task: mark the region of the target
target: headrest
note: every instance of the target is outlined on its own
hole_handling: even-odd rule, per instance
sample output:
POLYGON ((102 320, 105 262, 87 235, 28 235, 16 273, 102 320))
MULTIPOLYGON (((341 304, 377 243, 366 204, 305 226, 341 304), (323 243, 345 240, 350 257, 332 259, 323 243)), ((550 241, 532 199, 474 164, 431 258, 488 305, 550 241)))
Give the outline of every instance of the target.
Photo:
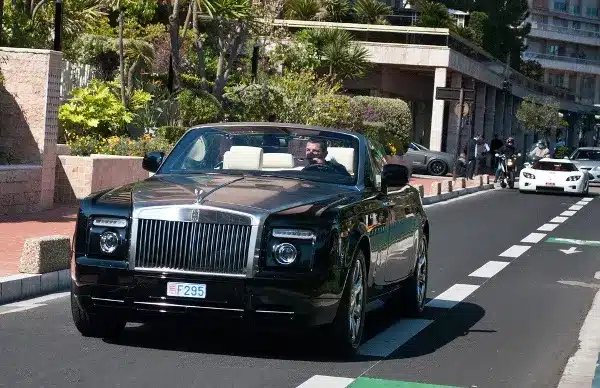
POLYGON ((345 167, 349 174, 353 174, 354 162, 354 148, 334 147, 328 147, 327 150, 328 154, 325 160, 332 160, 332 159, 341 164, 345 167))
POLYGON ((230 150, 224 153, 223 160, 223 169, 246 170, 259 170, 262 168, 263 158, 263 151, 261 147, 238 146, 232 146, 230 150))
POLYGON ((263 163, 262 168, 293 168, 294 166, 293 155, 286 153, 264 153, 263 156, 263 163))

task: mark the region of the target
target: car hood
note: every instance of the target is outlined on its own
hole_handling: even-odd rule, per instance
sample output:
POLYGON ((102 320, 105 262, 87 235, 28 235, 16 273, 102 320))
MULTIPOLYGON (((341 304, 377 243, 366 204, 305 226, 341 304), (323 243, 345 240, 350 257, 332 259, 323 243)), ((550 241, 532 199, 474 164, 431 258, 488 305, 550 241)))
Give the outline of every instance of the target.
POLYGON ((338 185, 302 180, 280 178, 271 176, 248 176, 214 175, 157 175, 133 185, 131 196, 133 208, 137 209, 151 206, 190 205, 196 204, 198 199, 196 192, 200 193, 202 205, 226 208, 236 210, 254 210, 263 213, 270 213, 317 202, 332 202, 356 193, 356 189, 338 185))
POLYGON ((430 150, 426 151, 414 151, 417 152, 422 153, 430 157, 433 157, 448 160, 453 160, 453 156, 452 154, 440 151, 435 151, 430 150))
POLYGON ((592 169, 596 167, 600 167, 600 161, 592 160, 571 160, 572 163, 579 168, 592 169))

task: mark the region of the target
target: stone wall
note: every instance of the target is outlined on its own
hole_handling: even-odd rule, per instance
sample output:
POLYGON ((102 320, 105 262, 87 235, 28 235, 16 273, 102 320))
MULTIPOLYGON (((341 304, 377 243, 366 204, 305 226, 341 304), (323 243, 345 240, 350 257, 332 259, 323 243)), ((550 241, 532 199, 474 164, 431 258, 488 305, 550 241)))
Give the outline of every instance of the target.
POLYGON ((117 187, 126 184, 139 181, 149 177, 149 172, 142 168, 142 157, 137 157, 102 155, 92 155, 88 157, 64 155, 59 155, 57 159, 56 182, 54 193, 54 202, 64 204, 73 204, 90 194, 104 189, 117 187))
POLYGON ((34 212, 40 209, 40 197, 42 174, 42 167, 33 165, 18 165, 14 166, 11 165, 7 166, 0 166, 0 215, 12 213, 34 212))
POLYGON ((58 129, 58 116, 62 53, 48 50, 21 49, 0 47, 0 67, 5 80, 0 89, 0 166, 11 165, 10 173, 2 173, 14 180, 17 174, 22 177, 33 173, 29 170, 31 165, 38 166, 39 171, 30 183, 35 183, 37 190, 24 192, 29 194, 17 199, 17 207, 7 209, 7 212, 18 211, 28 208, 32 211, 51 208, 53 204, 56 157, 56 148, 58 129), (28 173, 14 173, 22 170, 28 173), (28 198, 28 202, 24 203, 24 198, 28 198))

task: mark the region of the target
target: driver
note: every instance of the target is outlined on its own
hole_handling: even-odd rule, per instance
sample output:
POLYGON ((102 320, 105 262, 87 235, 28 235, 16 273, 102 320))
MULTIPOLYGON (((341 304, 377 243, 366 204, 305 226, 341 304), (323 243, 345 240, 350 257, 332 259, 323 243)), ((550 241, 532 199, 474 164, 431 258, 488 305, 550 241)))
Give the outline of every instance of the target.
POLYGON ((329 169, 344 175, 349 175, 349 174, 345 167, 339 163, 333 160, 326 161, 327 153, 327 145, 325 141, 321 140, 309 140, 306 146, 306 158, 309 164, 303 169, 307 169, 314 165, 321 165, 325 167, 325 169, 329 169))

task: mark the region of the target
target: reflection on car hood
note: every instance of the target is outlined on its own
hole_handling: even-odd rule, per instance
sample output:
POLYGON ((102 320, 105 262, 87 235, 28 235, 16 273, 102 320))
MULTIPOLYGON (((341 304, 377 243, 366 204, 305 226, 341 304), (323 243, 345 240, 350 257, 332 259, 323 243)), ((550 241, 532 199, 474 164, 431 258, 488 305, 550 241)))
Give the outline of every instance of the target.
POLYGON ((572 163, 579 168, 592 168, 600 166, 600 161, 592 160, 571 160, 572 163))
POLYGON ((331 184, 269 176, 254 176, 210 175, 169 175, 155 176, 134 185, 132 194, 133 208, 153 206, 186 205, 194 205, 197 200, 196 190, 201 190, 202 204, 211 206, 242 210, 248 208, 270 212, 278 211, 319 201, 330 201, 357 192, 352 188, 331 184))

